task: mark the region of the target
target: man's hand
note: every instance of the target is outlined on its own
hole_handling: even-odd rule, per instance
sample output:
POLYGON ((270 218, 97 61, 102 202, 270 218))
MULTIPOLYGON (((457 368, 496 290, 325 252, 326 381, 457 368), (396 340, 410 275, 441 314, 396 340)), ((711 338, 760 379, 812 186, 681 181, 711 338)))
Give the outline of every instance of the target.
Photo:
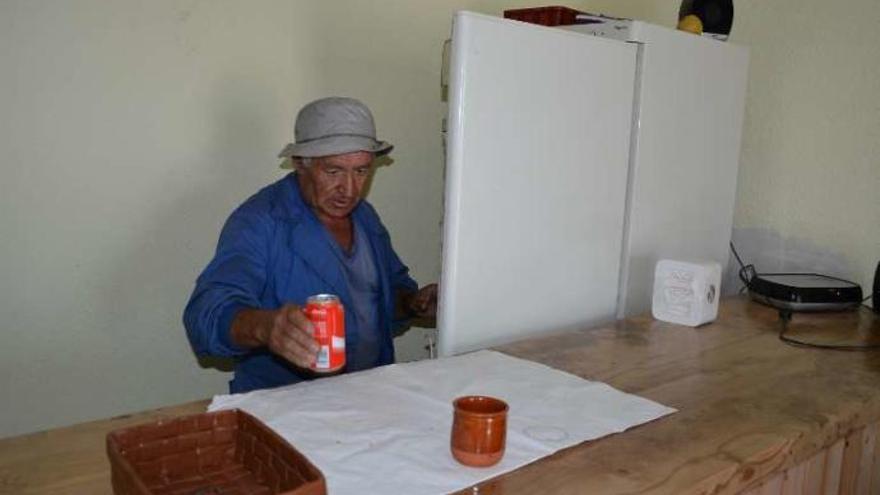
POLYGON ((411 295, 407 302, 408 313, 413 316, 421 318, 436 318, 438 288, 437 284, 430 284, 423 287, 411 295))
POLYGON ((302 368, 308 368, 314 364, 319 349, 317 343, 312 336, 312 325, 299 306, 292 304, 288 304, 276 310, 264 310, 246 309, 239 312, 232 323, 232 337, 235 342, 245 347, 253 347, 266 346, 273 353, 302 368))
POLYGON ((314 364, 319 348, 318 344, 312 336, 312 325, 299 306, 292 304, 288 304, 273 312, 272 326, 269 330, 265 340, 267 347, 274 353, 303 368, 308 368, 314 364))

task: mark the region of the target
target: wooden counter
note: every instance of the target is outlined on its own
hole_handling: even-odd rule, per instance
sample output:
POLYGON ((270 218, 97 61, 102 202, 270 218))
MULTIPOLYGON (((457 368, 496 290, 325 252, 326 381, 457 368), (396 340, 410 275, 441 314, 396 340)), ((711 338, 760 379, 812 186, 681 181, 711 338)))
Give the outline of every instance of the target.
MULTIPOLYGON (((594 329, 562 333, 499 347, 505 353, 533 360, 678 408, 680 412, 616 435, 573 447, 462 493, 531 494, 675 494, 880 493, 880 441, 875 441, 880 420, 880 351, 846 352, 793 347, 778 341, 779 322, 775 311, 740 298, 724 300, 718 322, 695 329, 637 318, 594 329)), ((104 436, 110 430, 163 417, 204 411, 207 400, 163 409, 0 440, 0 493, 110 493, 109 467, 104 450, 104 436)), ((807 340, 827 342, 880 342, 880 319, 864 308, 860 312, 794 316, 790 332, 807 340)))

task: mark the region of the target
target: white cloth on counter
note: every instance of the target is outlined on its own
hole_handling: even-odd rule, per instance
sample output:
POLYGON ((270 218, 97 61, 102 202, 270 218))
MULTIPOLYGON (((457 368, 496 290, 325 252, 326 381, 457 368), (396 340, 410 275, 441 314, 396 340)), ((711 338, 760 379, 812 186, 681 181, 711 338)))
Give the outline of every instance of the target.
POLYGON ((675 412, 672 408, 537 363, 490 351, 480 351, 459 356, 394 365, 277 388, 241 394, 215 396, 208 411, 239 408, 255 415, 292 444, 324 473, 329 493, 336 495, 375 493, 440 494, 455 491, 515 469, 567 447, 615 433, 675 412), (502 399, 509 404, 506 452, 499 463, 489 468, 472 468, 461 465, 451 456, 449 442, 453 413, 452 400, 463 395, 488 395, 502 399))

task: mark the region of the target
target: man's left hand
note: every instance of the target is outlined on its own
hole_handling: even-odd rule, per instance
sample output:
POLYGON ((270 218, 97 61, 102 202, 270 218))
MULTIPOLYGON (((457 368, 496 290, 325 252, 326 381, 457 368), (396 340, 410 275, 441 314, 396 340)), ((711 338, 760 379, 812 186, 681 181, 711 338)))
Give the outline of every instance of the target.
POLYGON ((414 317, 425 318, 436 318, 438 288, 437 284, 429 284, 420 289, 409 298, 407 308, 410 315, 414 317))

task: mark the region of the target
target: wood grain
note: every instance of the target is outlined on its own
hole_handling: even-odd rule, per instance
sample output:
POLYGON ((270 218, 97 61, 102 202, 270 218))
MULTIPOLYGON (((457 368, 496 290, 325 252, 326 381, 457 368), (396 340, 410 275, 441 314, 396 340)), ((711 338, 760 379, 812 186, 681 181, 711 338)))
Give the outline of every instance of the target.
POLYGON ((876 459, 877 446, 876 437, 880 424, 876 422, 849 434, 846 439, 838 441, 830 447, 821 451, 803 463, 790 468, 779 475, 765 481, 757 488, 746 491, 740 495, 786 495, 790 494, 805 495, 847 495, 876 494, 880 491, 880 487, 875 481, 878 477, 878 467, 876 459), (855 446, 857 442, 861 447, 855 446))
POLYGON ((839 493, 842 495, 848 495, 858 493, 856 491, 863 445, 862 439, 863 429, 860 429, 849 434, 846 438, 846 442, 844 448, 839 493))
POLYGON ((804 463, 789 469, 784 473, 783 478, 782 495, 800 495, 805 493, 805 486, 806 463, 804 463))
MULTIPOLYGON (((504 352, 541 362, 588 379, 597 380, 679 409, 679 413, 629 431, 565 451, 483 485, 499 493, 733 494, 755 487, 760 479, 798 465, 849 433, 880 417, 880 354, 875 352, 853 353, 793 347, 778 341, 778 315, 774 310, 740 299, 725 301, 718 322, 694 330, 645 318, 635 318, 590 331, 567 332, 501 347, 504 352)), ((790 328, 790 335, 806 335, 850 343, 867 332, 880 338, 880 323, 871 312, 861 311, 841 314, 795 315, 790 328)))
POLYGON ((805 472, 803 490, 803 495, 822 495, 824 471, 828 450, 826 449, 818 453, 805 462, 805 472))
MULTIPOLYGON (((869 471, 871 474, 871 495, 880 495, 880 441, 876 440, 874 442, 874 461, 869 471)), ((878 431, 880 431, 880 423, 876 424, 878 431)))
POLYGON ((109 463, 105 450, 105 435, 115 429, 165 418, 204 412, 208 401, 199 401, 191 403, 67 427, 0 440, 0 494, 18 495, 39 494, 111 494, 109 463))
MULTIPOLYGON (((590 380, 596 380, 679 409, 677 413, 622 433, 572 447, 478 486, 478 494, 667 494, 671 495, 780 494, 785 489, 811 493, 821 464, 821 493, 847 494, 867 485, 876 494, 876 424, 880 419, 880 352, 851 353, 793 347, 779 342, 777 312, 741 298, 724 300, 718 321, 696 329, 658 322, 643 316, 588 330, 566 331, 501 347, 502 352, 544 363, 590 380), (873 428, 873 441, 863 435, 866 427, 873 428), (870 449, 870 461, 861 456, 870 449)), ((104 451, 104 436, 112 429, 153 419, 202 411, 205 401, 0 441, 0 493, 110 493, 108 465, 104 451)), ((790 335, 839 342, 880 340, 880 320, 868 310, 850 313, 793 316, 790 335)))
POLYGON ((872 476, 871 469, 873 466, 875 446, 877 431, 877 422, 865 427, 862 431, 862 436, 861 440, 862 444, 861 455, 860 459, 856 484, 856 493, 860 495, 870 495, 871 489, 872 476))
POLYGON ((838 441, 829 448, 826 454, 826 458, 823 476, 823 495, 838 495, 840 492, 840 483, 844 449, 845 449, 846 439, 838 441))

